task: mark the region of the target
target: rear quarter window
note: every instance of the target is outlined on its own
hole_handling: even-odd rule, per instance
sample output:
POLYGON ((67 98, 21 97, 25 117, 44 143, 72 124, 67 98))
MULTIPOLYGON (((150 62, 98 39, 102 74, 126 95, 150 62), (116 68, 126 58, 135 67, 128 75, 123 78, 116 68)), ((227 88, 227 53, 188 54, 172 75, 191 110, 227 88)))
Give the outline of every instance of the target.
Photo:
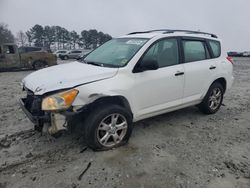
POLYGON ((209 44, 212 50, 214 57, 215 58, 219 57, 221 54, 221 46, 219 41, 209 41, 209 44))

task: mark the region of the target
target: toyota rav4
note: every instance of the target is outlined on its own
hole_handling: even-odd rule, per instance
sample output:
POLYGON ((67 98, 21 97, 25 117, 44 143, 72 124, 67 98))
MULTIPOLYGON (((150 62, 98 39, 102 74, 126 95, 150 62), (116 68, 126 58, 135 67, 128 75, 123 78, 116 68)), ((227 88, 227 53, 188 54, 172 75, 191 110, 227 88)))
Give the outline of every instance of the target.
POLYGON ((23 110, 37 129, 45 131, 52 135, 56 135, 68 129, 70 122, 77 119, 81 122, 85 139, 89 147, 95 150, 104 150, 119 146, 127 142, 132 132, 133 122, 190 106, 195 105, 205 114, 212 114, 218 111, 222 103, 225 92, 231 87, 233 80, 232 70, 233 68, 231 59, 227 58, 220 41, 216 35, 202 32, 182 30, 152 30, 154 31, 136 32, 110 40, 80 60, 71 63, 54 66, 34 72, 23 79, 22 85, 27 94, 25 98, 20 99, 20 104, 23 110))

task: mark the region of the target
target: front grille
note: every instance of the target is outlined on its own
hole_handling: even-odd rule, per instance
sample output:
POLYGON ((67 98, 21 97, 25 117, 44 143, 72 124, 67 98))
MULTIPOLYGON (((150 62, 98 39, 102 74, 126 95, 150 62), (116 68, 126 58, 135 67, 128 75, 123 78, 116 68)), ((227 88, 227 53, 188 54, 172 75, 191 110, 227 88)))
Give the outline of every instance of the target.
POLYGON ((27 97, 25 101, 25 105, 26 109, 28 109, 32 115, 36 116, 40 116, 44 115, 44 112, 41 110, 42 96, 34 95, 33 91, 27 90, 27 97))

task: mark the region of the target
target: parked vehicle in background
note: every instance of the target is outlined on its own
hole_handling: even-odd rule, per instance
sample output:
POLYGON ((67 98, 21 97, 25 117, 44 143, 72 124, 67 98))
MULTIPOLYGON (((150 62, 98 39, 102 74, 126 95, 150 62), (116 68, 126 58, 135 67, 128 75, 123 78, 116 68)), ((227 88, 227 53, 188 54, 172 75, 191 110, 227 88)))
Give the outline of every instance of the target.
POLYGON ((53 53, 54 54, 59 58, 60 55, 64 55, 67 54, 68 50, 58 50, 53 53))
POLYGON ((77 59, 80 55, 82 52, 82 50, 69 50, 68 52, 64 54, 60 54, 59 57, 59 58, 63 60, 72 59, 77 59))
POLYGON ((242 57, 243 55, 243 53, 241 52, 228 52, 228 54, 227 52, 228 56, 233 57, 242 57))
POLYGON ((85 58, 88 54, 92 52, 92 50, 85 50, 78 56, 77 60, 85 58))
POLYGON ((246 52, 243 52, 242 56, 245 57, 250 57, 250 52, 248 51, 244 51, 246 52))
POLYGON ((37 70, 49 66, 56 65, 57 63, 56 56, 52 54, 45 51, 41 51, 41 48, 33 47, 21 47, 18 49, 17 45, 13 44, 1 44, 0 47, 0 70, 3 71, 7 70, 16 69, 28 68, 37 70))
POLYGON ((39 130, 44 130, 47 126, 47 131, 52 135, 56 135, 65 130, 72 120, 81 122, 86 141, 89 147, 95 150, 105 150, 125 144, 128 140, 132 132, 133 122, 190 106, 196 105, 204 114, 214 114, 219 110, 225 93, 232 85, 234 79, 232 74, 233 66, 216 35, 202 32, 179 30, 152 30, 154 31, 135 32, 109 41, 97 48, 81 61, 56 66, 32 73, 23 79, 22 84, 24 89, 27 93, 27 97, 20 99, 22 109, 39 130))

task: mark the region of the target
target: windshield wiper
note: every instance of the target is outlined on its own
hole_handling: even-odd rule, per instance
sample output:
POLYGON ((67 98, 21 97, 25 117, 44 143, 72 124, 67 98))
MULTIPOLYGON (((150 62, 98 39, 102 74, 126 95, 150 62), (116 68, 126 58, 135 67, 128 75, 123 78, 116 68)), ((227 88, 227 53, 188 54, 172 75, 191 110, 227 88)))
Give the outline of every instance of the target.
POLYGON ((81 62, 88 64, 94 65, 96 66, 107 67, 114 68, 118 68, 121 66, 110 64, 106 64, 105 62, 105 64, 97 62, 87 61, 83 59, 81 62))
POLYGON ((119 65, 109 64, 105 64, 102 66, 113 68, 119 68, 120 66, 119 65))
POLYGON ((89 64, 97 66, 102 66, 102 64, 94 62, 89 61, 85 61, 86 64, 89 64))

